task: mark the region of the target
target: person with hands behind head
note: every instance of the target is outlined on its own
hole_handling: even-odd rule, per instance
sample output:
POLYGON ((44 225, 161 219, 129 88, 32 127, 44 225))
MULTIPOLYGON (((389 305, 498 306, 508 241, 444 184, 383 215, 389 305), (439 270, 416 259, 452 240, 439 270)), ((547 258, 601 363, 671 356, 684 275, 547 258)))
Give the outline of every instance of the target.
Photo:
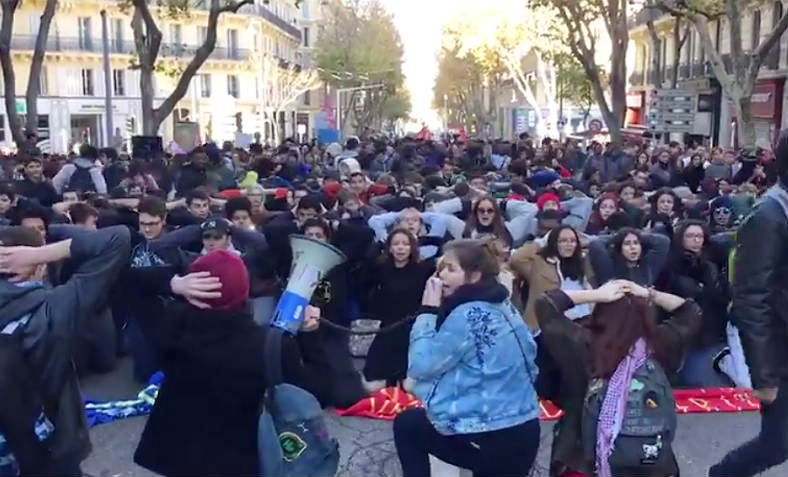
MULTIPOLYGON (((134 455, 135 463, 162 475, 259 475, 257 447, 257 419, 266 387, 266 335, 269 329, 256 324, 248 307, 250 286, 246 265, 237 254, 221 249, 201 256, 191 264, 187 274, 178 277, 169 267, 150 267, 125 270, 130 274, 128 292, 139 304, 140 312, 135 316, 143 332, 157 351, 165 378, 134 455), (172 295, 182 299, 173 300, 172 295)), ((304 345, 302 340, 309 340, 318 324, 319 310, 310 307, 306 310, 303 331, 296 337, 286 335, 282 342, 283 380, 307 390, 321 400, 327 392, 326 370, 320 365, 326 357, 309 355, 321 351, 319 346, 304 345)))
POLYGON ((408 377, 413 380, 413 393, 424 402, 424 408, 408 410, 398 415, 394 422, 395 444, 405 477, 430 476, 429 454, 449 463, 472 470, 475 476, 527 475, 534 461, 539 443, 538 400, 533 384, 539 372, 535 364, 536 346, 524 323, 508 299, 508 290, 498 282, 499 264, 492 250, 492 240, 461 239, 449 242, 437 274, 428 279, 422 297, 422 311, 412 328, 408 356, 408 377))
MULTIPOLYGON (((675 371, 681 363, 684 351, 700 329, 702 318, 701 308, 693 301, 641 286, 631 281, 613 280, 594 290, 551 290, 540 296, 535 305, 541 331, 541 342, 552 355, 562 375, 562 391, 555 403, 565 412, 558 424, 551 454, 550 475, 564 475, 568 470, 592 474, 605 466, 609 475, 641 475, 658 476, 677 475, 678 468, 670 446, 672 434, 660 441, 660 453, 652 466, 619 468, 607 464, 611 445, 617 438, 616 431, 600 421, 595 433, 584 434, 585 402, 595 379, 616 383, 608 385, 602 413, 609 394, 611 404, 621 397, 626 398, 630 384, 627 380, 621 363, 637 363, 651 359, 668 374, 675 371), (590 320, 581 324, 566 317, 565 311, 581 304, 593 304, 594 309, 590 320), (654 307, 659 307, 671 316, 658 324, 654 307), (586 436, 591 435, 590 447, 597 449, 589 454, 586 436)), ((632 365, 628 372, 640 372, 640 366, 632 365)), ((614 415, 626 407, 607 410, 614 415)), ((669 383, 663 378, 664 389, 670 389, 669 383)), ((627 419, 622 415, 616 419, 627 419)))

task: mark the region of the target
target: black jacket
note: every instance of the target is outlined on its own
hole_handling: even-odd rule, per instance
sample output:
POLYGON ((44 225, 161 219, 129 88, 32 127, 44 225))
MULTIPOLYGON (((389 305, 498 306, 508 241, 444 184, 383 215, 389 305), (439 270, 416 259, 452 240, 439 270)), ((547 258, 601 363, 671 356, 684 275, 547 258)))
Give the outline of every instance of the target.
MULTIPOLYGON (((265 368, 266 356, 264 344, 267 329, 256 324, 246 310, 232 311, 201 310, 164 296, 168 293, 172 272, 164 269, 141 269, 130 272, 137 278, 128 281, 137 285, 128 291, 137 297, 140 311, 136 316, 143 332, 160 354, 165 378, 134 455, 134 461, 145 468, 167 476, 212 476, 227 475, 250 476, 258 475, 257 422, 266 386, 265 368)), ((282 343, 283 380, 312 392, 320 400, 325 399, 331 388, 324 378, 330 374, 318 364, 326 360, 320 353, 319 336, 314 332, 299 334, 297 339, 286 335, 282 343)))
POLYGON ((778 386, 779 381, 788 378, 788 345, 785 340, 788 333, 788 245, 788 193, 783 185, 774 187, 767 192, 767 197, 754 210, 741 226, 737 234, 735 266, 732 287, 732 298, 731 317, 738 326, 754 388, 778 386))
POLYGON ((75 226, 63 226, 50 230, 54 239, 71 238, 71 261, 77 265, 75 273, 63 284, 39 293, 30 293, 30 287, 23 287, 0 279, 0 323, 32 313, 30 320, 22 329, 23 344, 31 372, 40 379, 40 392, 46 399, 58 401, 57 416, 49 416, 55 428, 51 450, 52 458, 84 459, 90 453, 90 441, 85 418, 82 398, 71 358, 73 353, 76 335, 80 327, 89 326, 89 319, 96 316, 93 312, 105 298, 120 269, 127 259, 129 251, 129 233, 126 227, 118 226, 94 231, 87 231, 75 226))

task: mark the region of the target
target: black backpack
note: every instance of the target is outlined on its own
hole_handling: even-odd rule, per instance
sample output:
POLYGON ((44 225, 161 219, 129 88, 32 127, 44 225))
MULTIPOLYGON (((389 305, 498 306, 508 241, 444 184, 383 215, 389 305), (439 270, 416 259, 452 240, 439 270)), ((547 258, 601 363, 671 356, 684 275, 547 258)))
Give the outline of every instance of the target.
POLYGON ((69 180, 68 184, 66 188, 67 191, 96 192, 96 188, 91 175, 91 170, 95 166, 83 167, 74 163, 75 169, 69 180))
MULTIPOLYGON (((670 447, 675 436, 676 420, 675 401, 672 388, 662 367, 653 358, 649 358, 634 374, 630 386, 625 412, 620 431, 614 443, 613 451, 608 461, 614 476, 617 469, 631 469, 645 466, 667 468, 673 465, 673 454, 670 447)), ((597 425, 601 408, 607 391, 608 381, 597 378, 591 381, 584 400, 581 430, 584 454, 588 461, 595 462, 596 448, 597 425)))

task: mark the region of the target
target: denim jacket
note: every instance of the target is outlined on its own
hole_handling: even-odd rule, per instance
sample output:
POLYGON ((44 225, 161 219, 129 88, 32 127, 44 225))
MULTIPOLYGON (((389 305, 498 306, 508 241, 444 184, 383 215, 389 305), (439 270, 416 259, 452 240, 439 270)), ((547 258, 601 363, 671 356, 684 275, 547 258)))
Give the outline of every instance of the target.
POLYGON ((408 377, 414 380, 414 392, 423 402, 429 419, 438 432, 445 435, 487 432, 515 426, 538 417, 539 407, 534 384, 539 370, 535 364, 536 345, 523 321, 509 301, 504 287, 496 283, 479 287, 466 285, 458 289, 452 297, 456 306, 445 307, 436 313, 423 313, 417 319, 410 334, 408 377), (468 291, 466 287, 476 287, 475 292, 459 300, 454 296, 468 291))

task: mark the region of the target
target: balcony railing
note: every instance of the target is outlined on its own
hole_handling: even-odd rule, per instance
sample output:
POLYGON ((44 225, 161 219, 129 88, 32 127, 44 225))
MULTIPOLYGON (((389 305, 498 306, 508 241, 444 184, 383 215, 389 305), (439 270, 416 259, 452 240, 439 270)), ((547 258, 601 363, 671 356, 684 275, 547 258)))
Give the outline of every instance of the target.
POLYGON ((279 28, 289 35, 301 42, 302 36, 301 30, 286 20, 276 15, 263 5, 254 4, 252 5, 244 5, 239 11, 239 13, 253 14, 261 17, 279 28))
MULTIPOLYGON (((86 52, 99 54, 103 52, 103 45, 101 39, 89 38, 59 37, 50 35, 47 42, 47 52, 86 52)), ((160 48, 160 55, 166 57, 187 58, 193 56, 199 46, 173 43, 163 43, 160 48)), ((221 47, 217 46, 210 55, 210 59, 241 61, 249 59, 251 52, 247 49, 221 47)), ((11 45, 12 50, 32 51, 35 47, 36 37, 29 35, 13 35, 11 45)), ((110 40, 110 53, 115 54, 121 54, 132 55, 136 53, 135 44, 131 41, 120 41, 110 40)))

